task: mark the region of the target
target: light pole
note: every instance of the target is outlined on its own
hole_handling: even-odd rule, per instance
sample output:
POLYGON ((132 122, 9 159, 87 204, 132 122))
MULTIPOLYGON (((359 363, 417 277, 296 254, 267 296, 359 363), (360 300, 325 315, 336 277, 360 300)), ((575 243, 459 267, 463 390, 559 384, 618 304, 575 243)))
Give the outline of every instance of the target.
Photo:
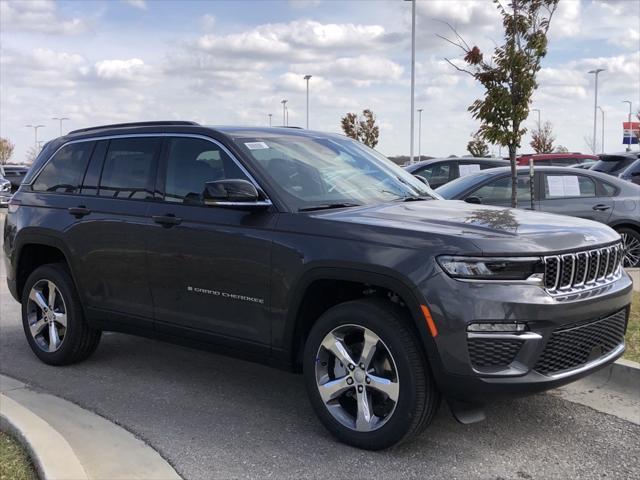
POLYGON ((285 108, 286 116, 286 121, 285 126, 288 126, 288 107, 285 108))
POLYGON ((45 125, 40 125, 42 124, 37 125, 33 125, 29 124, 30 125, 26 125, 26 127, 35 129, 34 130, 34 144, 37 149, 38 143, 38 133, 37 133, 39 128, 45 127, 45 125))
POLYGON ((422 161, 421 160, 421 120, 423 109, 418 109, 419 116, 418 141, 418 162, 422 161))
POLYGON ((269 120, 269 127, 272 127, 272 118, 273 114, 271 113, 268 114, 269 120))
POLYGON ((412 29, 411 36, 412 34, 411 51, 411 100, 410 139, 410 164, 414 163, 414 136, 415 92, 415 44, 416 22, 416 0, 411 0, 412 6, 412 29))
POLYGON ((622 101, 622 103, 626 103, 629 104, 629 112, 628 116, 629 128, 629 138, 627 147, 626 151, 631 151, 631 145, 633 134, 633 130, 630 125, 631 121, 632 111, 632 102, 630 101, 622 101))
POLYGON ((65 120, 69 120, 69 118, 67 117, 52 117, 52 120, 58 120, 59 122, 59 133, 61 137, 62 135, 63 125, 63 121, 65 120))
POLYGON ((594 107, 593 133, 592 148, 594 155, 596 151, 596 137, 597 115, 597 106, 598 84, 598 77, 599 73, 604 71, 607 69, 598 69, 592 70, 587 73, 591 74, 595 74, 595 84, 594 107))
POLYGON ((309 81, 311 77, 312 79, 312 75, 306 75, 303 77, 306 81, 306 128, 309 129, 309 81))
POLYGON ((539 109, 533 109, 530 111, 535 112, 537 112, 537 116, 538 118, 537 122, 538 130, 540 130, 541 124, 541 110, 539 109))
POLYGON ((287 100, 285 99, 284 98, 281 102, 283 106, 283 125, 286 125, 286 106, 287 100))
POLYGON ((604 141, 605 121, 605 114, 603 109, 599 106, 598 107, 598 108, 601 112, 602 123, 601 128, 601 148, 603 155, 605 151, 604 146, 604 141))

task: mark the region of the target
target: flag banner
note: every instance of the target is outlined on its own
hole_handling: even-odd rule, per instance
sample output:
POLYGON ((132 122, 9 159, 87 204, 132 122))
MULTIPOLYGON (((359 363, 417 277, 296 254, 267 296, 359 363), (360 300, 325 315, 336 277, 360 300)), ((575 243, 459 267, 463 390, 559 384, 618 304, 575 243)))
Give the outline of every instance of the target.
POLYGON ((623 141, 622 143, 626 145, 637 144, 639 143, 640 131, 640 122, 623 122, 623 141))

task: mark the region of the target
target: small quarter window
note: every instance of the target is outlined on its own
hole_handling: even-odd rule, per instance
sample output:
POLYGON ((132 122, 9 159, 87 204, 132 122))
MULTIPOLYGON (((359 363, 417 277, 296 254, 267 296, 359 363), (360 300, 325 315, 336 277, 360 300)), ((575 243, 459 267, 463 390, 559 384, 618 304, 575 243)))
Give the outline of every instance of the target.
POLYGON ((67 145, 60 149, 50 161, 46 165, 33 184, 32 187, 34 191, 68 193, 78 193, 80 188, 85 171, 94 146, 95 142, 80 142, 67 145))

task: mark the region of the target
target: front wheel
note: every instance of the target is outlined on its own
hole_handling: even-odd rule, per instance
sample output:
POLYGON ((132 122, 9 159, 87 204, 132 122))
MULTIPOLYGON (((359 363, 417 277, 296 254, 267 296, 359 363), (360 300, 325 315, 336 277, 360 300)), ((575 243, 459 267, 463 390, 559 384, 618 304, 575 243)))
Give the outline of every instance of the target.
POLYGON ((311 402, 320 420, 332 434, 345 443, 361 448, 375 450, 384 449, 415 436, 431 421, 439 403, 439 396, 417 337, 402 318, 403 313, 385 301, 370 299, 349 302, 335 306, 323 314, 313 326, 306 343, 303 363, 305 382, 311 402))

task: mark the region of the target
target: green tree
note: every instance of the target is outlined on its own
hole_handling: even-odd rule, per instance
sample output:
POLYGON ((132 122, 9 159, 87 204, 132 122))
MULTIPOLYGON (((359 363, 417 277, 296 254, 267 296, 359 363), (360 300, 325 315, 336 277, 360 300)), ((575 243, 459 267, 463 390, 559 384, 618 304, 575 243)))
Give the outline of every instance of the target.
POLYGON ((532 133, 532 138, 530 145, 536 153, 540 154, 547 153, 554 153, 554 147, 553 142, 555 141, 555 137, 553 133, 553 127, 551 123, 547 121, 541 126, 539 125, 532 133))
POLYGON ((467 151, 474 157, 485 157, 489 156, 489 148, 486 142, 481 138, 477 132, 472 136, 472 139, 468 142, 467 147, 467 151))
POLYGON ((14 149, 14 144, 9 140, 5 138, 0 138, 0 165, 6 164, 12 156, 14 149))
POLYGON ((470 47, 453 26, 449 26, 454 36, 453 40, 439 36, 462 50, 465 66, 460 66, 449 59, 445 59, 459 71, 469 74, 485 88, 485 97, 474 101, 468 109, 474 118, 480 120, 481 124, 479 131, 479 136, 490 143, 502 145, 508 148, 511 165, 512 181, 511 205, 517 207, 517 187, 516 154, 526 129, 522 125, 529 115, 529 107, 533 93, 537 87, 536 75, 547 52, 547 33, 559 0, 510 0, 506 7, 498 0, 493 0, 501 16, 504 30, 504 44, 496 46, 490 58, 486 59, 477 46, 470 47))
POLYGON ((349 137, 359 141, 368 146, 373 148, 377 145, 379 136, 379 128, 376 123, 376 119, 374 113, 368 109, 364 109, 360 118, 354 113, 347 113, 341 120, 341 126, 344 133, 349 137))

